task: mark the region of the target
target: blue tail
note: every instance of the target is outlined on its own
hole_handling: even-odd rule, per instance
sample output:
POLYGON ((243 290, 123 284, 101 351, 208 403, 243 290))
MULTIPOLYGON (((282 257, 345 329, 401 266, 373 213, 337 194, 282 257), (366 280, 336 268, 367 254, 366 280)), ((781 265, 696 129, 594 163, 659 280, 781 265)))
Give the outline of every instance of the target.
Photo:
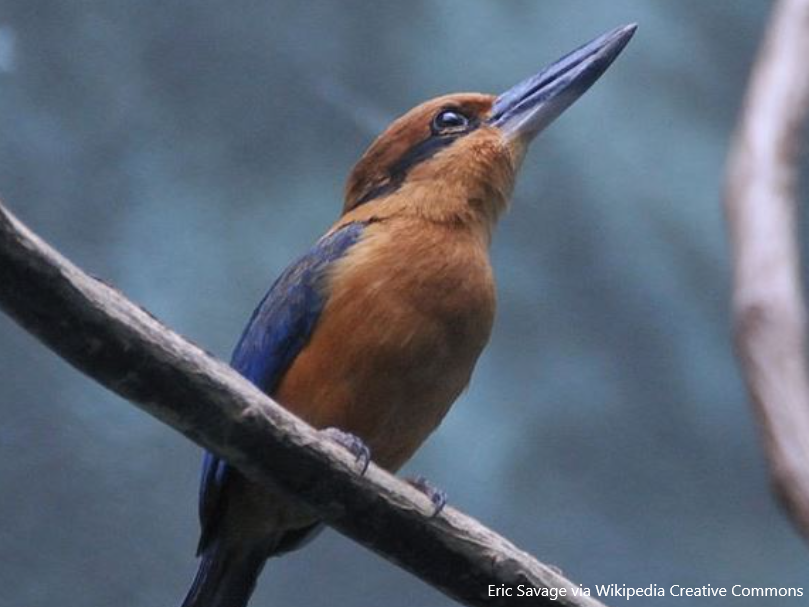
POLYGON ((222 546, 216 541, 210 544, 202 554, 199 568, 193 583, 181 607, 246 607, 267 558, 267 551, 245 546, 222 546))

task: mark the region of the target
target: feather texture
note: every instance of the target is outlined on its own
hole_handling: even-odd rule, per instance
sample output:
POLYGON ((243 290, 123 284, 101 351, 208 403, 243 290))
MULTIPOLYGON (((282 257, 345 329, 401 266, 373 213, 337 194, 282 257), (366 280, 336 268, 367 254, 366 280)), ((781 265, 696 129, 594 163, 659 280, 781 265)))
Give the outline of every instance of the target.
MULTIPOLYGON (((358 436, 370 448, 373 461, 391 471, 399 469, 437 426, 468 383, 477 360, 488 339, 494 318, 495 298, 488 248, 494 223, 507 204, 520 156, 485 119, 494 98, 488 95, 464 94, 430 100, 395 122, 366 152, 349 178, 343 215, 322 239, 278 278, 253 314, 235 350, 231 365, 285 407, 317 428, 335 427, 358 436), (448 133, 435 126, 432 118, 447 107, 469 114, 468 128, 448 133)), ((293 501, 249 480, 212 454, 206 454, 200 496, 200 570, 183 607, 244 607, 266 558, 300 547, 321 526, 319 521, 293 501)))
MULTIPOLYGON (((254 312, 235 349, 231 363, 233 367, 263 391, 272 394, 283 374, 308 340, 319 317, 325 301, 324 278, 327 269, 360 239, 365 226, 361 223, 349 223, 320 240, 312 249, 290 266, 273 284, 254 312)), ((205 452, 200 492, 199 509, 202 530, 197 552, 202 553, 216 533, 219 519, 225 509, 226 490, 234 473, 227 463, 211 453, 205 452)))

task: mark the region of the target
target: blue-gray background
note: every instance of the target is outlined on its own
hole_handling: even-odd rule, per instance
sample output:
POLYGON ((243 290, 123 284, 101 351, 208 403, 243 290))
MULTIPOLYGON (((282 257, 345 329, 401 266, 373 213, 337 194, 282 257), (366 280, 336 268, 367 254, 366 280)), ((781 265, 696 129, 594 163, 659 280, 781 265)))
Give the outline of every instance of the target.
MULTIPOLYGON (((603 80, 539 139, 524 165, 511 211, 500 224, 493 248, 500 300, 496 329, 469 390, 409 467, 447 490, 453 503, 583 584, 807 586, 807 551, 771 499, 756 432, 730 348, 727 317, 728 261, 718 198, 727 143, 769 2, 619 1, 324 3, 133 0, 0 0, 0 195, 20 217, 82 267, 112 282, 175 328, 221 357, 227 357, 249 314, 275 275, 321 233, 339 213, 344 175, 385 122, 425 98, 458 90, 500 91, 573 47, 621 23, 639 21, 638 35, 603 80)), ((0 317, 0 602, 9 606, 178 605, 194 571, 199 448, 68 367, 6 318, 0 317)), ((306 550, 270 564, 264 575, 254 605, 449 605, 448 598, 331 531, 306 550)), ((809 587, 803 599, 693 599, 693 605, 809 605, 809 587)), ((668 597, 642 603, 681 606, 685 600, 668 597)))

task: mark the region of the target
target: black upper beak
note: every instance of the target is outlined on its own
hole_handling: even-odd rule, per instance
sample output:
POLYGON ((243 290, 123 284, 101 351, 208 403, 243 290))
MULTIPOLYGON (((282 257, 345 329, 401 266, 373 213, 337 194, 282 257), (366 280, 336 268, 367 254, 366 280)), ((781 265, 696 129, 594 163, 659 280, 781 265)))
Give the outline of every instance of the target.
POLYGON ((556 62, 508 90, 496 99, 489 118, 489 123, 502 129, 509 138, 521 138, 528 142, 557 117, 596 82, 611 64, 630 40, 637 28, 636 24, 629 24, 607 33, 568 54, 556 62))

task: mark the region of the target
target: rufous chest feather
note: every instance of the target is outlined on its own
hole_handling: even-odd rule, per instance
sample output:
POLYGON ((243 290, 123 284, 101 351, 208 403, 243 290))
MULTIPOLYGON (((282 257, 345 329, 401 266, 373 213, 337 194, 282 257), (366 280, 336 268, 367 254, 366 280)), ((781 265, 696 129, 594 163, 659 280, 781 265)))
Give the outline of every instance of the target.
POLYGON ((367 321, 356 329, 366 334, 372 342, 383 344, 389 343, 398 350, 406 352, 408 345, 451 350, 453 355, 465 358, 465 349, 478 353, 488 339, 493 319, 495 303, 493 279, 485 243, 463 227, 449 227, 423 222, 389 220, 371 225, 362 241, 335 267, 330 279, 330 295, 328 309, 336 313, 350 308, 367 321))
POLYGON ((328 300, 309 345, 302 351, 280 386, 279 400, 315 426, 335 425, 358 435, 370 445, 376 461, 387 468, 398 469, 432 431, 468 383, 475 364, 488 339, 494 317, 494 286, 485 243, 461 228, 449 228, 421 222, 391 223, 371 224, 361 239, 334 267, 327 278, 328 300))

